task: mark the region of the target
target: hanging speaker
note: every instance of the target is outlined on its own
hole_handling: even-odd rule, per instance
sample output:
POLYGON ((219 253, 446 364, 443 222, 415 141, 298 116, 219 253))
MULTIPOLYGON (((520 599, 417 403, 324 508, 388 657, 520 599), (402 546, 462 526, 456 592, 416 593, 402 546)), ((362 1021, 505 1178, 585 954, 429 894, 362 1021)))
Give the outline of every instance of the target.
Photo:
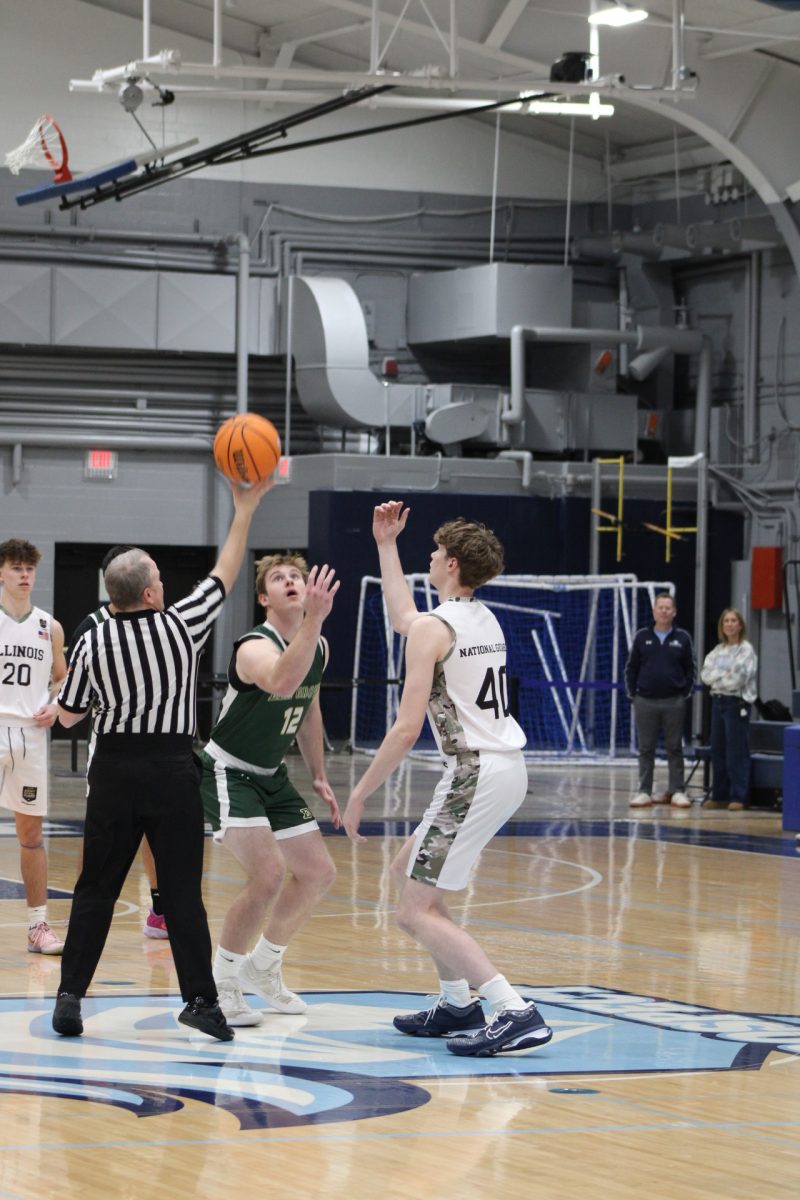
POLYGON ((589 52, 581 52, 570 51, 562 53, 561 57, 552 64, 550 72, 550 82, 579 83, 584 82, 591 78, 591 73, 588 64, 592 56, 589 52))

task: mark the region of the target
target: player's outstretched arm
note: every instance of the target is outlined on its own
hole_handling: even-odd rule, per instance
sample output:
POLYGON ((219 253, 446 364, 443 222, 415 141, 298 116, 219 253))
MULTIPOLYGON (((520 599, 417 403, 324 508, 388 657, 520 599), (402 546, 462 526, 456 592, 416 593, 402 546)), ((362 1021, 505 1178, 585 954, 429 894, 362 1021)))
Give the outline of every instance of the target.
POLYGON ((412 593, 404 576, 397 546, 397 537, 405 527, 410 511, 400 501, 386 501, 374 508, 372 533, 378 547, 383 594, 391 623, 395 631, 401 634, 407 633, 411 623, 418 614, 412 593))
POLYGON ((227 594, 236 582, 243 560, 251 521, 256 509, 266 493, 274 486, 274 480, 270 477, 246 489, 228 481, 234 504, 234 515, 226 538, 220 551, 218 560, 210 573, 220 579, 227 594))
POLYGON ((353 788, 342 818, 345 831, 352 840, 361 841, 367 840, 358 833, 366 800, 392 773, 414 746, 425 718, 436 662, 443 658, 450 648, 451 636, 443 622, 432 616, 419 615, 409 631, 406 653, 406 679, 396 721, 382 743, 375 757, 365 773, 353 788))

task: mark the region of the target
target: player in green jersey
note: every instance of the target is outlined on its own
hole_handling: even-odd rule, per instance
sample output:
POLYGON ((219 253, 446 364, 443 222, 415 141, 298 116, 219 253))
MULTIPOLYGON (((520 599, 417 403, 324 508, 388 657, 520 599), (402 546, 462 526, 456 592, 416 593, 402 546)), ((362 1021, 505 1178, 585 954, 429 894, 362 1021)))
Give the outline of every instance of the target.
POLYGON ((228 672, 229 686, 212 736, 203 753, 203 802, 216 841, 223 843, 245 870, 246 882, 225 916, 213 969, 221 1007, 229 1024, 240 1026, 260 1024, 262 1014, 248 1006, 241 991, 256 992, 277 1012, 301 1013, 307 1004, 282 984, 281 964, 287 945, 333 882, 336 871, 312 813, 289 779, 283 757, 295 739, 309 770, 314 791, 328 805, 335 829, 341 826, 337 802, 326 776, 319 688, 329 651, 320 631, 339 587, 331 567, 309 568, 298 554, 265 556, 256 565, 256 592, 265 620, 236 642, 228 672))

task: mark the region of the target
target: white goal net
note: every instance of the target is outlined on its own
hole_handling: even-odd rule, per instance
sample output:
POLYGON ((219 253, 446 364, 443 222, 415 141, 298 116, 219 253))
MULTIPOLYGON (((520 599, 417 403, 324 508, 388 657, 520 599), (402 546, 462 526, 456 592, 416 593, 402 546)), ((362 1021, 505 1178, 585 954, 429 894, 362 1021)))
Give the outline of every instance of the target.
MULTIPOLYGON (((526 755, 534 759, 594 762, 629 758, 635 751, 635 732, 624 686, 624 669, 635 631, 650 621, 656 594, 674 591, 671 582, 641 581, 631 574, 587 576, 503 576, 479 589, 478 596, 495 613, 507 639, 509 704, 528 737, 526 755)), ((362 578, 355 647, 350 740, 353 750, 374 751, 396 718, 404 672, 405 639, 391 630, 378 577, 362 578)), ((426 574, 406 576, 420 610, 431 610, 437 603, 426 574)), ((433 753, 436 746, 426 724, 414 750, 433 753)))

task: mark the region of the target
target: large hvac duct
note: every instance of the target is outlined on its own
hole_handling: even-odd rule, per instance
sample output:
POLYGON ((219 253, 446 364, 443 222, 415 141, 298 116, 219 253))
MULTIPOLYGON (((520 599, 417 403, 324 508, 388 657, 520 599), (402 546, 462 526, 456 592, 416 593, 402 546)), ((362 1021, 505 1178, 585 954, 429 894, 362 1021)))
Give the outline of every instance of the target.
POLYGON ((525 387, 525 340, 531 340, 549 343, 576 344, 601 342, 610 345, 630 345, 642 352, 649 352, 664 347, 676 354, 688 354, 699 353, 695 424, 695 451, 707 455, 711 400, 711 346, 710 339, 696 331, 671 327, 639 326, 634 330, 610 330, 548 327, 528 327, 517 325, 511 330, 510 361, 511 389, 507 408, 500 418, 505 427, 519 424, 523 418, 525 387))
POLYGON ((337 427, 379 427, 401 424, 409 427, 414 418, 414 386, 382 383, 370 370, 368 338, 365 317, 356 293, 346 281, 337 278, 294 276, 292 283, 292 349, 297 390, 304 408, 316 422, 337 427))

